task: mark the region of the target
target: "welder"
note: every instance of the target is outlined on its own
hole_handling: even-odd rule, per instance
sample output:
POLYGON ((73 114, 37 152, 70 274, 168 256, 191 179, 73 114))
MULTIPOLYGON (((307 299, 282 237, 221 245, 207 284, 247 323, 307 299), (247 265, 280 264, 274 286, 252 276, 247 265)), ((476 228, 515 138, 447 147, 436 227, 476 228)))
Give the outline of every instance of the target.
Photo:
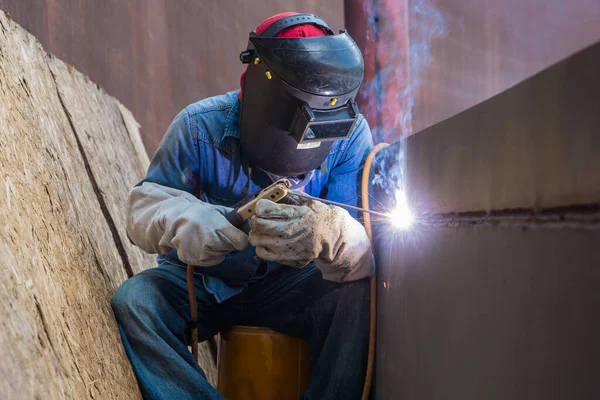
POLYGON ((190 311, 186 281, 186 265, 195 266, 194 283, 199 319, 197 327, 201 338, 208 338, 236 324, 265 327, 309 341, 311 374, 303 399, 360 399, 365 377, 369 328, 369 277, 375 272, 370 242, 356 212, 297 196, 294 192, 355 206, 359 204, 359 180, 365 158, 373 146, 369 124, 359 112, 355 99, 363 78, 364 66, 360 50, 345 30, 335 34, 325 21, 312 14, 283 13, 268 19, 250 33, 247 47, 239 57, 247 65, 238 90, 190 104, 175 117, 151 161, 146 177, 130 191, 127 209, 127 230, 130 240, 146 252, 157 253, 158 264, 125 281, 114 296, 112 303, 124 346, 145 399, 222 399, 189 351, 190 311), (241 201, 283 177, 292 182, 288 203, 259 200, 247 230, 232 225, 225 216, 241 201))

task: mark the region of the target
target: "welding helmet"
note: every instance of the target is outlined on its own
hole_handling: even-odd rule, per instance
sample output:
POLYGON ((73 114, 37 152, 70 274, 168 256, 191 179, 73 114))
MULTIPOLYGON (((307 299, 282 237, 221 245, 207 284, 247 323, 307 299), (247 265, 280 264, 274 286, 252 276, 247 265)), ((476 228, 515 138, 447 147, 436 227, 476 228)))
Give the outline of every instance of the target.
POLYGON ((363 79, 364 71, 363 57, 357 45, 345 30, 336 35, 321 18, 311 14, 295 14, 279 19, 270 25, 260 35, 254 31, 250 33, 247 48, 240 55, 241 62, 248 65, 242 85, 241 98, 240 137, 242 151, 252 165, 274 175, 288 177, 305 174, 319 167, 329 154, 333 141, 348 139, 360 115, 355 99, 363 79), (311 24, 324 30, 325 36, 293 38, 276 37, 278 33, 291 27, 311 24))

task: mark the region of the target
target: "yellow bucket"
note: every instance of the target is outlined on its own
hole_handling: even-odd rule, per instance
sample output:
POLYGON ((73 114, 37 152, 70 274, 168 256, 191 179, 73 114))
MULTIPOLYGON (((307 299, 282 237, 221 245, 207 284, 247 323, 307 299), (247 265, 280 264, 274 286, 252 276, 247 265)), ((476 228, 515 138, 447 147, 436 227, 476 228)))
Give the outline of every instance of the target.
POLYGON ((306 387, 310 374, 308 342, 264 328, 236 326, 221 336, 218 364, 218 381, 217 390, 228 400, 297 400, 306 387))

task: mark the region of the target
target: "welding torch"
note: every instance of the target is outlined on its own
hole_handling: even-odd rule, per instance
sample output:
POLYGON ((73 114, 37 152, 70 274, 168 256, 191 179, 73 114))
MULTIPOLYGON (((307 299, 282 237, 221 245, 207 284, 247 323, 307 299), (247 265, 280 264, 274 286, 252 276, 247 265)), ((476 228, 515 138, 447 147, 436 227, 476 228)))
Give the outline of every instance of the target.
POLYGON ((291 183, 286 179, 280 179, 266 188, 251 196, 250 195, 250 200, 228 212, 225 217, 232 225, 239 229, 248 228, 246 223, 255 213, 255 207, 259 200, 264 199, 270 200, 274 202, 278 202, 286 196, 291 187, 291 183))
POLYGON ((305 193, 301 192, 294 192, 295 195, 309 199, 322 202, 323 203, 340 207, 371 214, 374 215, 386 218, 390 218, 392 215, 367 209, 349 205, 325 199, 317 198, 311 196, 305 193))
MULTIPOLYGON (((250 200, 235 208, 224 216, 234 226, 238 228, 244 227, 247 221, 254 215, 257 202, 262 199, 270 200, 277 203, 286 197, 291 187, 289 180, 285 179, 280 179, 266 188, 251 196, 250 200)), ((329 200, 314 197, 302 192, 294 191, 295 195, 327 204, 375 215, 386 218, 392 217, 387 214, 341 203, 329 200)))

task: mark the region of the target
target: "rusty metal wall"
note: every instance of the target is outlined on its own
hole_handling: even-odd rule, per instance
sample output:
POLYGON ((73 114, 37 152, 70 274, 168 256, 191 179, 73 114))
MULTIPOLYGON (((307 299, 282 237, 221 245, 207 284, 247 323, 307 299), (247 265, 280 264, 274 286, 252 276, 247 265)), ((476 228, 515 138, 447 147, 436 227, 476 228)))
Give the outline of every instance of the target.
POLYGON ((142 126, 141 131, 145 145, 151 155, 154 151, 175 114, 188 104, 208 96, 215 95, 237 88, 242 67, 237 56, 246 45, 248 32, 270 15, 286 11, 313 12, 325 18, 335 30, 343 28, 343 0, 317 1, 274 0, 257 2, 209 0, 205 1, 191 0, 107 0, 95 2, 84 0, 0 0, 0 9, 10 13, 15 20, 38 38, 46 50, 56 55, 87 75, 129 108, 142 126))
MULTIPOLYGON (((447 33, 442 37, 428 41, 427 37, 432 31, 423 30, 411 38, 412 44, 430 45, 431 62, 418 71, 423 83, 416 89, 414 115, 414 132, 421 130, 470 107, 504 90, 562 59, 600 40, 600 3, 596 0, 575 0, 571 1, 553 0, 464 0, 452 2, 440 0, 427 0, 438 11, 447 33)), ((423 2, 423 0, 409 0, 414 4, 423 2)))
POLYGON ((576 0, 567 2, 559 0, 468 0, 454 1, 432 0, 345 0, 346 26, 363 50, 367 66, 365 83, 360 100, 361 107, 371 122, 376 140, 389 142, 421 130, 470 107, 504 90, 552 64, 600 39, 600 3, 596 0, 576 0))

